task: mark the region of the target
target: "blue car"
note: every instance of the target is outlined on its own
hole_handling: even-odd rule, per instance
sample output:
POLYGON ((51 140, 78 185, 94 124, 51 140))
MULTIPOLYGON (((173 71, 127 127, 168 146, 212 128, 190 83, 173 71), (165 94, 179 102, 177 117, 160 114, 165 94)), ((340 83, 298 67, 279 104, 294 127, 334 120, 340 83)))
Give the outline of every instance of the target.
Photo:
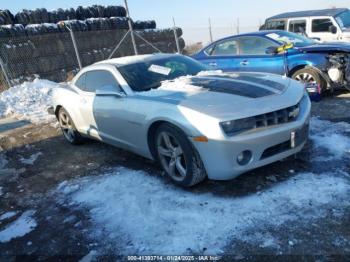
POLYGON ((262 31, 234 36, 225 38, 212 43, 191 57, 200 61, 215 70, 231 71, 264 72, 285 75, 299 81, 306 83, 309 91, 319 93, 326 90, 332 90, 336 88, 346 88, 350 91, 350 44, 344 43, 330 43, 324 44, 295 33, 280 30, 262 31))

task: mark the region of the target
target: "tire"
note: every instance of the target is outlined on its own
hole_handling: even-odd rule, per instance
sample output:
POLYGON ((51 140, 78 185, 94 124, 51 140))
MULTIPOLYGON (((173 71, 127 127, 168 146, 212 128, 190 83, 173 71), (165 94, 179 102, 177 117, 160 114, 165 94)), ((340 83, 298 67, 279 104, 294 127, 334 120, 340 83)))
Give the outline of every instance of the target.
POLYGON ((321 92, 323 92, 326 88, 326 82, 322 77, 316 70, 309 68, 302 68, 304 69, 297 70, 297 71, 293 73, 292 78, 298 81, 305 83, 314 83, 320 86, 321 92))
POLYGON ((76 145, 80 144, 84 142, 84 139, 78 131, 77 131, 75 126, 70 116, 66 110, 62 107, 61 107, 57 115, 58 120, 63 134, 66 140, 71 144, 76 145))
POLYGON ((176 184, 183 187, 190 187, 203 181, 206 177, 205 169, 199 155, 188 140, 185 134, 181 130, 174 126, 169 124, 162 124, 156 131, 154 142, 154 146, 157 158, 163 169, 170 179, 176 184))

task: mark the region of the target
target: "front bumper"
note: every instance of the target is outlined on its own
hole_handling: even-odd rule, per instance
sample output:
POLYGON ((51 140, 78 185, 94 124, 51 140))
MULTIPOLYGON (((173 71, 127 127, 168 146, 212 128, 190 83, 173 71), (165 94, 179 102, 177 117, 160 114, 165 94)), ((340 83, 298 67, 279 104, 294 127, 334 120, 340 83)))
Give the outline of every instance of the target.
POLYGON ((295 121, 288 123, 270 127, 260 131, 228 137, 224 140, 210 140, 206 143, 194 142, 194 145, 200 155, 207 172, 209 179, 218 180, 228 180, 234 178, 243 173, 256 168, 272 163, 297 153, 302 150, 308 138, 308 130, 311 106, 310 100, 306 94, 300 103, 300 112, 298 117, 295 121), (240 153, 246 150, 252 151, 252 157, 248 164, 244 165, 237 164, 237 158, 240 153), (292 133, 297 135, 296 140, 291 138, 292 133), (293 148, 291 145, 291 139, 295 142, 293 148))

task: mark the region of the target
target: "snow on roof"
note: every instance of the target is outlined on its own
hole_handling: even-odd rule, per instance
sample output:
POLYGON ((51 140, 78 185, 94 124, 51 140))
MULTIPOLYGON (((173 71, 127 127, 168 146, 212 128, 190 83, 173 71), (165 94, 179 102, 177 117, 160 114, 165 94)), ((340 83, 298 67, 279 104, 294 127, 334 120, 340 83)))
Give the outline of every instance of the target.
POLYGON ((321 16, 335 16, 338 14, 348 10, 347 8, 331 8, 333 9, 314 10, 303 11, 291 12, 284 13, 273 16, 267 19, 267 20, 272 19, 294 18, 299 17, 321 16))
POLYGON ((95 63, 96 64, 111 64, 119 66, 123 65, 136 63, 140 62, 151 61, 154 59, 163 58, 173 56, 175 56, 175 54, 162 54, 156 53, 158 54, 150 54, 142 55, 128 56, 110 59, 109 60, 105 60, 95 63))

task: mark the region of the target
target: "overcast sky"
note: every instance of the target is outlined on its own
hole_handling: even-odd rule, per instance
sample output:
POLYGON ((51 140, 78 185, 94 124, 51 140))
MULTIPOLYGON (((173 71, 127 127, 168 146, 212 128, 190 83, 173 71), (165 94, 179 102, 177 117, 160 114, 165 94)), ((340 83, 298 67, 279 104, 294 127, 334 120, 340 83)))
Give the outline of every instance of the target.
MULTIPOLYGON (((282 12, 337 7, 345 7, 350 8, 350 0, 301 0, 285 1, 269 0, 242 0, 238 1, 234 0, 128 0, 131 15, 134 20, 147 20, 152 19, 156 20, 158 27, 161 28, 172 26, 172 17, 174 17, 178 26, 182 27, 184 31, 184 37, 187 42, 208 41, 209 37, 208 29, 208 18, 211 17, 214 38, 219 38, 236 32, 237 17, 239 18, 240 32, 254 31, 265 18, 282 12)), ((59 8, 76 7, 80 5, 86 6, 95 4, 104 5, 123 5, 125 1, 119 0, 61 0, 57 1, 49 0, 13 0, 5 1, 3 0, 0 9, 9 9, 14 13, 22 9, 32 9, 44 7, 49 10, 59 8)))

